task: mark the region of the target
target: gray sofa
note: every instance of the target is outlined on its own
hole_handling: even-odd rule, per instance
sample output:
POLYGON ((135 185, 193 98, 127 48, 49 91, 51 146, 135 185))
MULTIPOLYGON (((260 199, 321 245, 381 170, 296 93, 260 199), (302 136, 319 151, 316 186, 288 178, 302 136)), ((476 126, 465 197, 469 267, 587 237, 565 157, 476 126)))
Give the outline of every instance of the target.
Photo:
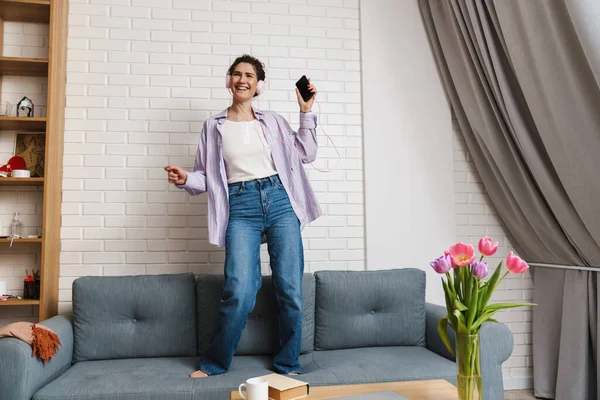
MULTIPOLYGON (((42 400, 91 399, 130 400, 229 399, 229 392, 248 378, 271 373, 274 325, 271 279, 266 276, 228 374, 202 379, 192 379, 187 376, 197 368, 198 354, 209 342, 223 284, 222 276, 182 274, 126 277, 82 277, 73 283, 73 318, 58 316, 42 322, 58 334, 63 344, 56 357, 45 366, 36 358, 32 358, 30 346, 16 339, 0 339, 0 400, 42 400)), ((414 268, 365 272, 323 271, 304 275, 303 336, 301 362, 303 374, 297 377, 314 386, 428 379, 444 379, 452 383, 456 382, 456 365, 438 338, 437 322, 445 313, 445 308, 425 303, 425 273, 414 268)), ((501 364, 510 356, 513 348, 512 334, 505 325, 489 323, 481 331, 482 376, 485 400, 503 399, 501 364)))

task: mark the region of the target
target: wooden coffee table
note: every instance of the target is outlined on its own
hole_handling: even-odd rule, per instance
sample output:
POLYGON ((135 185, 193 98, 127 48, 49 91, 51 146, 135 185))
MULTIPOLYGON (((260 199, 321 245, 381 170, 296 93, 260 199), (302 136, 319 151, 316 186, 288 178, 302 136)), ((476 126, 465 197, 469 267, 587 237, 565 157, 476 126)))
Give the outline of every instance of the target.
MULTIPOLYGON (((457 400, 457 388, 445 380, 425 380, 421 381, 389 382, 381 383, 350 385, 318 386, 311 386, 309 396, 305 399, 314 400, 324 400, 346 396, 363 394, 384 391, 394 391, 412 400, 457 400)), ((237 391, 233 391, 230 396, 230 400, 243 400, 237 391)))

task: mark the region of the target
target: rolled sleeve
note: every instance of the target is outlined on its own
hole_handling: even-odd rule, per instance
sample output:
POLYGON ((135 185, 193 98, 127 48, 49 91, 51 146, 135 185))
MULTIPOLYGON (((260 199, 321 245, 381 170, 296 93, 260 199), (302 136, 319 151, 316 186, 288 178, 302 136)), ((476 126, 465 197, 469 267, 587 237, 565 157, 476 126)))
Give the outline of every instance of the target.
POLYGON ((200 194, 206 192, 206 179, 205 174, 200 171, 195 171, 191 172, 188 172, 186 182, 182 185, 176 185, 178 188, 186 190, 190 194, 195 195, 200 194))
POLYGON ((317 125, 317 115, 311 112, 312 113, 302 113, 301 111, 300 115, 299 124, 299 128, 302 129, 315 129, 317 125))

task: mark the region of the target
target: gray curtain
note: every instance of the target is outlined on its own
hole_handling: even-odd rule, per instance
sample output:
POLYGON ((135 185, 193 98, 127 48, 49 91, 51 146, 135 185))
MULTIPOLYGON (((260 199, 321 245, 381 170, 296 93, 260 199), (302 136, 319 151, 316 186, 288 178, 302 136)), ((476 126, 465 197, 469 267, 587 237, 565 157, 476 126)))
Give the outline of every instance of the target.
MULTIPOLYGON (((566 2, 556 0, 418 0, 424 23, 446 92, 485 188, 513 240, 513 245, 519 254, 529 262, 567 265, 600 266, 600 141, 600 69, 593 61, 597 55, 580 36, 591 31, 587 25, 578 28, 566 2)), ((565 400, 600 399, 596 383, 600 377, 598 366, 598 308, 600 304, 598 289, 598 272, 536 268, 534 278, 534 302, 540 304, 533 308, 534 385, 536 396, 565 400)))

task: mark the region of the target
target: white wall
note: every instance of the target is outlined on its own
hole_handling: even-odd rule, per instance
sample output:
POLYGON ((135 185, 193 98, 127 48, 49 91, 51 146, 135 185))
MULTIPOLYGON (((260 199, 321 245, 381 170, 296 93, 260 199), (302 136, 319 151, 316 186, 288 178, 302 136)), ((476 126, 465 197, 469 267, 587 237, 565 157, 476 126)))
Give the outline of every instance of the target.
MULTIPOLYGON (((497 256, 489 260, 493 268, 511 251, 510 241, 480 180, 459 128, 452 120, 415 0, 373 0, 361 2, 361 40, 366 208, 366 259, 368 269, 411 267, 427 270, 427 299, 443 305, 443 293, 438 275, 432 272, 428 263, 450 245, 460 241, 476 246, 479 238, 487 234, 501 243, 497 256)), ((514 335, 515 347, 512 355, 503 365, 505 389, 532 388, 531 331, 531 309, 518 309, 499 313, 497 318, 508 325, 514 335)), ((530 275, 508 277, 496 291, 492 301, 531 301, 532 287, 530 275)))
POLYGON ((365 179, 366 201, 366 251, 368 269, 382 269, 404 267, 418 268, 427 271, 427 300, 442 305, 444 300, 439 277, 429 266, 429 262, 438 257, 455 241, 455 228, 452 131, 450 111, 439 80, 420 17, 416 1, 374 0, 361 2, 361 30, 365 179))

